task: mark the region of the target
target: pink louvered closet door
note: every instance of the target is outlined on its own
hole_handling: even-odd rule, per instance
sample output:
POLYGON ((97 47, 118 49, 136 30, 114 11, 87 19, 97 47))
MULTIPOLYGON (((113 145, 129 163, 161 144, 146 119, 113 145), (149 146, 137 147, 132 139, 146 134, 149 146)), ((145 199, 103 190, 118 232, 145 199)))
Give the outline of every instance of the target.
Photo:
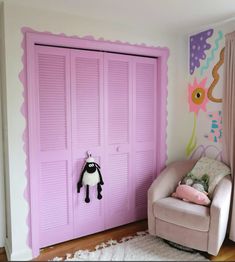
POLYGON ((37 46, 35 47, 36 57, 35 75, 36 83, 32 88, 34 95, 31 102, 35 104, 35 114, 32 121, 35 121, 34 129, 30 131, 34 133, 34 138, 31 142, 34 149, 34 161, 35 165, 31 167, 35 172, 31 173, 31 176, 37 176, 39 192, 38 200, 39 232, 39 240, 41 248, 55 243, 71 239, 73 235, 72 186, 71 153, 71 134, 70 130, 71 126, 70 89, 70 79, 67 74, 70 70, 70 57, 69 50, 63 49, 37 46))
POLYGON ((157 60, 153 58, 142 57, 102 52, 40 46, 35 46, 35 67, 31 72, 36 80, 29 98, 29 107, 31 111, 29 115, 30 157, 30 175, 39 194, 34 197, 36 206, 31 207, 34 213, 34 219, 38 219, 39 229, 39 246, 43 247, 132 222, 147 217, 147 190, 156 176, 157 154, 158 150, 157 145, 157 60), (90 203, 85 203, 85 186, 77 194, 77 184, 86 159, 88 150, 101 167, 101 171, 104 182, 101 201, 97 199, 97 186, 90 187, 90 203))
POLYGON ((133 121, 133 164, 133 178, 135 190, 134 198, 135 204, 135 219, 142 219, 147 217, 147 191, 156 176, 157 160, 157 151, 159 150, 157 147, 157 109, 156 105, 157 97, 157 78, 156 59, 152 58, 139 57, 135 57, 133 61, 134 65, 134 69, 133 76, 134 76, 133 83, 134 90, 133 91, 134 108, 133 121))
MULTIPOLYGON (((73 197, 74 219, 74 236, 76 237, 94 233, 98 231, 104 230, 104 200, 97 200, 97 186, 90 187, 90 198, 91 202, 89 204, 85 203, 85 186, 78 195, 76 185, 79 178, 87 155, 87 151, 89 151, 101 167, 101 171, 104 178, 104 113, 103 108, 104 104, 103 83, 103 53, 91 51, 71 50, 71 79, 72 101, 72 139, 73 143, 72 147, 73 163, 73 197)), ((109 186, 108 185, 105 180, 105 186, 109 186)))
POLYGON ((111 54, 106 53, 104 57, 105 95, 105 139, 106 167, 106 188, 105 192, 107 195, 105 205, 105 215, 106 227, 108 228, 121 225, 133 221, 133 183, 132 179, 133 171, 132 154, 132 112, 132 57, 127 55, 111 54))

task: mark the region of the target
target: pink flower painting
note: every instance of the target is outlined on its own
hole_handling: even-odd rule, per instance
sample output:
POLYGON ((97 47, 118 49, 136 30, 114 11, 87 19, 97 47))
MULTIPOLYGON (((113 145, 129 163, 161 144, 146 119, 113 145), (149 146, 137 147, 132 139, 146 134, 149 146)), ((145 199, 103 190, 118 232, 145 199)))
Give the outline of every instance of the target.
POLYGON ((199 83, 195 77, 193 84, 194 85, 189 84, 188 87, 188 98, 189 108, 190 112, 196 113, 197 115, 200 109, 204 111, 206 111, 206 106, 209 100, 208 101, 207 93, 208 89, 205 87, 207 79, 207 78, 202 79, 199 83))

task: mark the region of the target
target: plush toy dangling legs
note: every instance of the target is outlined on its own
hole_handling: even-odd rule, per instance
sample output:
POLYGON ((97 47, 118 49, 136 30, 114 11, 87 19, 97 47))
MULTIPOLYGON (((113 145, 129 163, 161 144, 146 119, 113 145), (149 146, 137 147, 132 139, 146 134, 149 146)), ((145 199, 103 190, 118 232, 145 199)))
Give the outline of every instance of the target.
POLYGON ((102 199, 102 195, 101 194, 102 188, 100 183, 98 183, 97 186, 97 190, 98 194, 97 197, 98 199, 102 199))
POLYGON ((86 185, 86 195, 85 202, 88 203, 90 202, 89 193, 89 185, 86 185))

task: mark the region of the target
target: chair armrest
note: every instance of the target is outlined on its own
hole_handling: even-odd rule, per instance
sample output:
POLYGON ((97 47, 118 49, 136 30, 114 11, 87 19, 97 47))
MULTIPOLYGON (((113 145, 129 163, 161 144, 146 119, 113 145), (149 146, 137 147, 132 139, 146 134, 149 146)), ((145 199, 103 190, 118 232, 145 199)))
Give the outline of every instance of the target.
POLYGON ((196 162, 195 160, 187 160, 183 161, 180 161, 174 162, 168 165, 159 175, 154 181, 148 191, 148 200, 152 202, 154 202, 157 200, 170 196, 174 191, 175 190, 178 183, 182 178, 185 175, 192 169, 196 162))
POLYGON ((212 254, 213 255, 217 255, 218 252, 224 240, 226 233, 228 221, 230 205, 232 186, 231 177, 229 176, 225 176, 219 183, 215 189, 213 196, 212 202, 210 208, 210 227, 209 232, 208 249, 208 253, 212 254))
POLYGON ((196 160, 183 160, 185 161, 180 161, 174 162, 168 165, 159 175, 154 181, 150 187, 148 191, 148 226, 149 232, 150 234, 155 235, 156 230, 155 229, 155 218, 153 212, 153 206, 154 202, 160 199, 170 196, 174 191, 178 183, 184 175, 185 175, 192 169, 196 162, 196 160))

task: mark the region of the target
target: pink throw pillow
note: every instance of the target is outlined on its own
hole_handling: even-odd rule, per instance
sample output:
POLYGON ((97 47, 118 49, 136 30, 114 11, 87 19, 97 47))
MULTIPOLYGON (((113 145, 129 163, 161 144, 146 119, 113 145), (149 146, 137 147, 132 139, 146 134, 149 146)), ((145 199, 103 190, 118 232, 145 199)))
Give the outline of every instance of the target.
POLYGON ((174 197, 179 198, 185 201, 192 202, 201 205, 209 205, 211 201, 210 200, 205 193, 201 192, 194 188, 190 186, 186 185, 178 185, 175 192, 171 195, 174 197))

